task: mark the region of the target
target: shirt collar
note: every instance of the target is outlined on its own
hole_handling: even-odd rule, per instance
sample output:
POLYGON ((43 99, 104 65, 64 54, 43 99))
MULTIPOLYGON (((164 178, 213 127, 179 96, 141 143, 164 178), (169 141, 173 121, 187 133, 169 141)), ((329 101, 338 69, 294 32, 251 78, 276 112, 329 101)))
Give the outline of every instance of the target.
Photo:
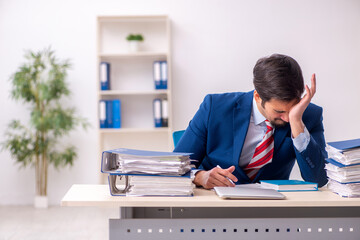
POLYGON ((256 125, 258 125, 265 121, 266 119, 260 112, 258 109, 255 99, 253 97, 252 112, 255 126, 256 125))

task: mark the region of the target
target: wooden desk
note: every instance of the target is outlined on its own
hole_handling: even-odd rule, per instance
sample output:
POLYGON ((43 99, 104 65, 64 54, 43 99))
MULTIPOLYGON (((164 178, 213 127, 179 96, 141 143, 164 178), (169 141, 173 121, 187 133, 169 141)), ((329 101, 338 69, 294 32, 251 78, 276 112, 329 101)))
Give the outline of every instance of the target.
POLYGON ((325 189, 312 192, 286 192, 286 200, 222 200, 213 191, 201 189, 195 189, 194 197, 114 197, 109 194, 109 185, 73 185, 61 201, 61 206, 93 206, 120 207, 121 219, 110 219, 109 225, 110 239, 152 239, 182 239, 190 237, 202 239, 213 239, 246 237, 248 239, 307 239, 360 239, 360 198, 343 198, 325 189))

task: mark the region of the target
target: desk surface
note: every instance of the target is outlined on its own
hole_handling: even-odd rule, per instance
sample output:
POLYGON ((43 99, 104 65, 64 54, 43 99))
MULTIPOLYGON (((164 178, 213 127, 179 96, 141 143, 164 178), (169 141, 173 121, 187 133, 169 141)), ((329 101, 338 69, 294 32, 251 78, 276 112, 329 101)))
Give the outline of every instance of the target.
POLYGON ((109 185, 73 185, 65 195, 61 202, 61 206, 89 206, 124 207, 360 207, 360 198, 343 198, 334 193, 326 189, 322 189, 318 191, 304 192, 290 192, 282 193, 286 196, 286 200, 224 200, 218 197, 214 191, 202 189, 195 189, 194 197, 128 197, 110 196, 109 185))

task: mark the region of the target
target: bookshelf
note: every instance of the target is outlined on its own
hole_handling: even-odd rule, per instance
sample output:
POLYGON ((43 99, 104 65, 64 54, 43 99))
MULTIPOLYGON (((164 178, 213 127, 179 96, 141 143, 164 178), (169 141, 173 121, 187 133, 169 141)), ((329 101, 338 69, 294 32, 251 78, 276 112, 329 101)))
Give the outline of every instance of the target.
MULTIPOLYGON (((99 103, 98 106, 98 121, 97 125, 99 140, 98 148, 99 156, 98 166, 100 171, 101 154, 104 150, 108 150, 122 147, 148 150, 169 151, 173 150, 172 135, 172 98, 171 94, 172 90, 171 77, 171 46, 170 21, 167 16, 98 16, 97 21, 97 75, 98 101, 103 100, 120 99, 121 103, 121 128, 100 128, 100 122, 99 103), (155 128, 153 116, 153 101, 155 98, 168 99, 168 127, 155 128), (153 65, 154 61, 167 61, 168 76, 167 83, 167 89, 156 90, 154 85, 153 70, 153 65), (101 62, 106 62, 110 63, 110 90, 100 90, 100 71, 99 67, 101 62), (144 37, 140 50, 136 52, 130 52, 126 36, 131 33, 141 33, 144 37)), ((106 174, 101 174, 99 183, 106 183, 106 174)))

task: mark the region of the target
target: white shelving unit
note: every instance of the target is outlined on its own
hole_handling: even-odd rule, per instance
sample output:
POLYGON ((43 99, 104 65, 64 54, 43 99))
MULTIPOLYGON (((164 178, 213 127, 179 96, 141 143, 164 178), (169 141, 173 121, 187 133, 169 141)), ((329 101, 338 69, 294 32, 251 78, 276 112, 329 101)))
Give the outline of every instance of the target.
MULTIPOLYGON (((107 129, 101 128, 98 120, 99 145, 99 170, 100 168, 101 154, 104 150, 108 150, 122 147, 149 150, 170 151, 173 149, 172 136, 172 115, 171 52, 170 41, 171 43, 170 22, 168 16, 99 16, 97 20, 98 25, 97 34, 98 46, 97 59, 98 75, 97 73, 98 100, 117 99, 121 100, 121 129, 107 129), (166 98, 168 101, 168 127, 158 128, 154 128, 153 109, 153 98, 166 98), (153 62, 167 60, 168 70, 168 88, 164 90, 155 90, 153 75, 153 62), (112 90, 100 91, 99 66, 101 61, 110 62, 110 85, 112 90), (144 37, 141 47, 139 52, 130 52, 126 36, 131 33, 141 33, 144 37)), ((104 183, 106 175, 100 177, 100 183, 104 183)))

